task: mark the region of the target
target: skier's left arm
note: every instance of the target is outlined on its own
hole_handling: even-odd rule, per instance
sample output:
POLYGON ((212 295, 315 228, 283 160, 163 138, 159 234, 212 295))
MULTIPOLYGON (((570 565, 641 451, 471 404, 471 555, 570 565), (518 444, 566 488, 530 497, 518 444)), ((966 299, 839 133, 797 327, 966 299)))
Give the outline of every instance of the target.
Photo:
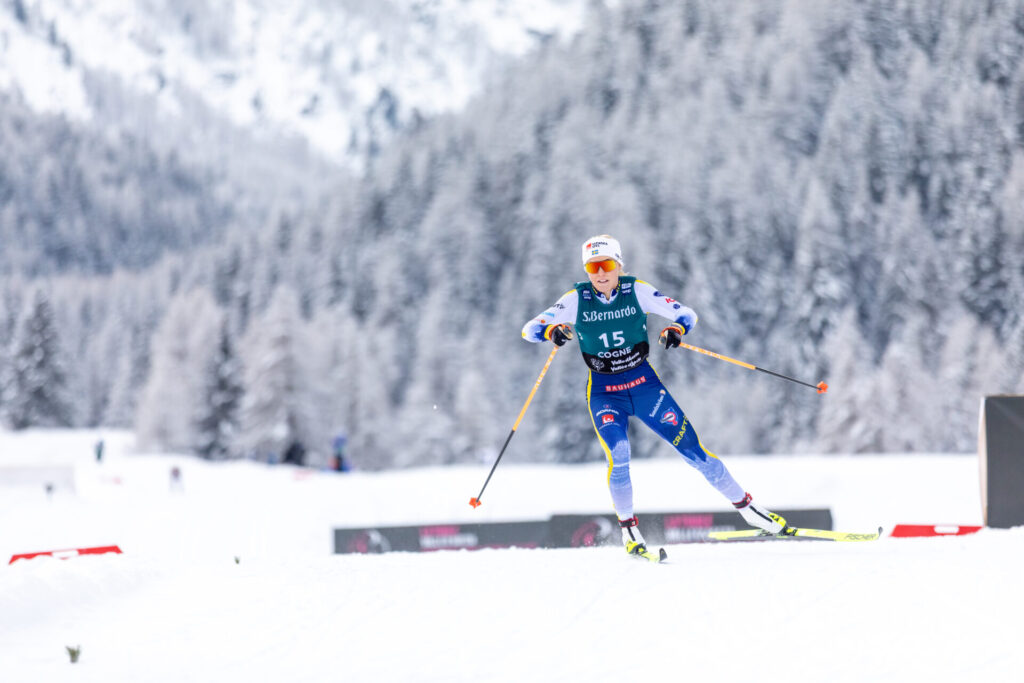
POLYGON ((690 307, 686 306, 656 290, 653 285, 638 279, 635 284, 635 289, 637 297, 642 309, 646 313, 653 313, 669 320, 673 323, 661 331, 659 342, 669 348, 678 347, 683 336, 693 329, 698 319, 696 314, 690 307))

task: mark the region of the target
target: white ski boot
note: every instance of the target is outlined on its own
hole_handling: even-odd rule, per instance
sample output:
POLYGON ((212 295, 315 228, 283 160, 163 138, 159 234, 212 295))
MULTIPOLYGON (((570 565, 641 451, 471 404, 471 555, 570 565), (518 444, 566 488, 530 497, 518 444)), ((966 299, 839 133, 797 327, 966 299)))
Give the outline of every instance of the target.
POLYGON ((753 503, 751 494, 746 493, 745 498, 733 504, 746 522, 751 526, 759 528, 771 534, 784 534, 788 528, 786 519, 753 503))
POLYGON ((645 540, 639 530, 637 517, 635 516, 624 520, 619 520, 623 540, 627 554, 640 558, 655 562, 663 561, 666 557, 664 549, 659 549, 657 553, 653 553, 647 549, 645 540))

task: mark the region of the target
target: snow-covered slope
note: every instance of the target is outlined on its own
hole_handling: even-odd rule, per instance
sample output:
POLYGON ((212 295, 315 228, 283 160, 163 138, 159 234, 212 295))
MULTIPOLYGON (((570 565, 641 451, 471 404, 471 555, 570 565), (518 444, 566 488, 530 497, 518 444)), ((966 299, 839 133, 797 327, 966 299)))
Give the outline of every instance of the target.
POLYGON ((266 132, 301 136, 330 158, 355 162, 389 139, 391 133, 421 117, 460 108, 483 85, 485 75, 503 58, 520 55, 548 38, 565 39, 579 31, 585 4, 582 0, 502 0, 495 2, 468 2, 464 0, 294 1, 239 0, 219 3, 118 0, 15 0, 0 5, 0 90, 18 90, 32 107, 87 121, 92 113, 87 74, 100 73, 120 79, 131 91, 156 98, 166 114, 179 112, 185 100, 195 97, 240 126, 258 128, 266 132))
MULTIPOLYGON (((539 518, 554 512, 604 511, 608 503, 601 466, 524 466, 503 462, 477 511, 465 504, 486 476, 488 465, 341 475, 246 463, 211 464, 188 458, 127 455, 132 439, 123 433, 0 433, 0 559, 14 552, 117 543, 125 554, 0 563, 0 681, 576 681, 619 683, 654 674, 664 680, 789 682, 1014 680, 1024 663, 1016 620, 1024 605, 1018 574, 1024 557, 1022 529, 938 539, 885 539, 869 544, 788 543, 669 546, 670 565, 657 566, 630 560, 618 548, 460 552, 366 556, 329 554, 331 525, 539 518), (60 487, 49 500, 39 485, 11 485, 14 469, 42 465, 72 468, 76 491, 60 487), (92 446, 101 435, 108 441, 103 464, 94 463, 92 446), (168 472, 180 466, 184 490, 170 490, 168 472), (81 661, 70 665, 64 646, 81 646, 81 661)), ((978 524, 980 512, 975 458, 968 456, 729 458, 736 475, 765 502, 784 507, 829 505, 846 529, 901 522, 978 524)), ((680 461, 638 461, 634 474, 640 510, 724 508, 714 492, 680 461)))

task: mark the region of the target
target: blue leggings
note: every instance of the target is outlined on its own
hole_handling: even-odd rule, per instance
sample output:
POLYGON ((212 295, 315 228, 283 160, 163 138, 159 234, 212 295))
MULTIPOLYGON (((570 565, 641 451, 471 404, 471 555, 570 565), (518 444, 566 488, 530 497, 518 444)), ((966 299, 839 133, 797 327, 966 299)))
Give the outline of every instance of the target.
POLYGON ((743 500, 745 493, 719 458, 704 448, 690 423, 648 362, 644 361, 637 369, 611 375, 590 372, 587 389, 588 405, 596 431, 609 463, 608 483, 616 513, 621 520, 634 516, 632 486, 629 472, 630 446, 627 435, 629 417, 637 417, 674 447, 685 461, 703 474, 706 479, 731 502, 743 500))

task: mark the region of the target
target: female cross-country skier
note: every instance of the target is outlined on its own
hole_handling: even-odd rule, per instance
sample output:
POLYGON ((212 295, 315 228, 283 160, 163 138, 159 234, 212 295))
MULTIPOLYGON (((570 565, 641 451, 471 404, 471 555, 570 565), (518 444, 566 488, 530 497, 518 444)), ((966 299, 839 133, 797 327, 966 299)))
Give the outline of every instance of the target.
POLYGON ((753 503, 751 495, 738 484, 720 459, 704 447, 689 421, 647 360, 649 352, 647 316, 651 312, 672 321, 659 335, 659 342, 667 348, 676 348, 698 320, 694 311, 657 291, 650 283, 622 273, 623 262, 619 242, 606 234, 587 239, 582 248, 582 259, 589 282, 579 282, 552 306, 525 324, 521 335, 530 342, 550 341, 560 347, 573 337, 573 325, 584 359, 590 369, 587 387, 587 402, 597 436, 609 462, 608 484, 627 553, 656 561, 657 556, 648 551, 634 512, 629 466, 631 453, 627 433, 629 417, 637 417, 669 443, 719 491, 735 506, 748 524, 776 534, 786 529, 786 519, 753 503))

